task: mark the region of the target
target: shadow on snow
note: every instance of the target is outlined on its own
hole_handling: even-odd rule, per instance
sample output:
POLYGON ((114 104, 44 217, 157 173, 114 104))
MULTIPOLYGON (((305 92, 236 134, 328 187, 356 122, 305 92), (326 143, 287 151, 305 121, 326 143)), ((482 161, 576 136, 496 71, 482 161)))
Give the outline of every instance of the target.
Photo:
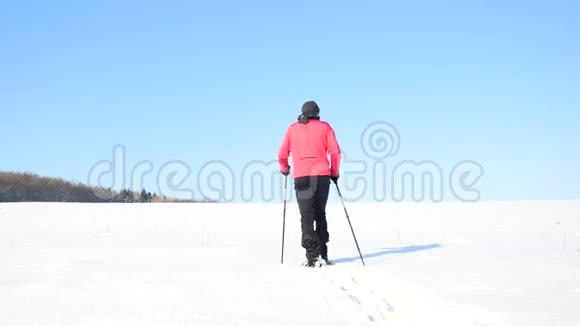
MULTIPOLYGON (((364 254, 363 257, 365 261, 370 258, 376 258, 390 255, 401 254, 405 254, 422 251, 435 249, 443 247, 442 245, 434 243, 436 244, 421 245, 401 247, 382 248, 377 252, 369 254, 364 254)), ((341 258, 332 261, 337 264, 355 262, 360 260, 360 256, 351 257, 341 258)))

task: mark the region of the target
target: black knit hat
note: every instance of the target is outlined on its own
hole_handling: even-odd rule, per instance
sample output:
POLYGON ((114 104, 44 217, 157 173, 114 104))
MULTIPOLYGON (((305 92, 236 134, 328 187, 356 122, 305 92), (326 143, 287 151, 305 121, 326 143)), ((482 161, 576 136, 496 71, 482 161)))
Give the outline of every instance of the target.
POLYGON ((298 117, 298 121, 304 124, 308 123, 310 119, 319 119, 320 110, 316 102, 312 101, 308 101, 303 104, 302 109, 302 114, 298 117))
POLYGON ((319 117, 320 111, 320 110, 316 102, 312 101, 308 101, 303 104, 302 109, 302 114, 308 118, 312 118, 319 117))

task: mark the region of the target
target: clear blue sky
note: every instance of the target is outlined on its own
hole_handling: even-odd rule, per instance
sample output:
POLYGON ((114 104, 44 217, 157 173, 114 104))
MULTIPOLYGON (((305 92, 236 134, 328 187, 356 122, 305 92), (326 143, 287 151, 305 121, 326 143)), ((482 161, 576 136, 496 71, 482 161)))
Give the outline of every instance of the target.
MULTIPOLYGON (((447 173, 456 162, 467 159, 479 162, 486 170, 478 185, 484 200, 559 199, 580 198, 580 4, 576 1, 298 1, 282 3, 275 1, 3 1, 0 10, 0 170, 27 171, 86 182, 89 169, 99 160, 110 159, 115 144, 126 147, 129 164, 149 159, 158 167, 169 160, 187 161, 195 175, 205 161, 226 160, 238 173, 247 161, 273 160, 285 129, 295 120, 304 101, 314 98, 321 106, 323 118, 333 124, 344 152, 354 159, 365 159, 359 140, 366 125, 379 120, 394 124, 401 135, 400 152, 389 162, 433 160, 447 173)), ((147 179, 145 184, 151 188, 155 180, 147 179)), ((187 181, 195 185, 194 175, 187 181)))

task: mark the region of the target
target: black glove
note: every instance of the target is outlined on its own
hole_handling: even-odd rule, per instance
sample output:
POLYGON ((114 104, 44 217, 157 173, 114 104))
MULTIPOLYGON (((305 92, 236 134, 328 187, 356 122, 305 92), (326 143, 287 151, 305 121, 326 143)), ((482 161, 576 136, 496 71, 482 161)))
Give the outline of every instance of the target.
POLYGON ((341 177, 337 175, 338 176, 331 176, 330 178, 335 184, 337 183, 339 178, 341 177))
POLYGON ((292 167, 288 166, 288 170, 286 171, 281 171, 281 174, 284 176, 288 176, 290 173, 291 168, 292 167))

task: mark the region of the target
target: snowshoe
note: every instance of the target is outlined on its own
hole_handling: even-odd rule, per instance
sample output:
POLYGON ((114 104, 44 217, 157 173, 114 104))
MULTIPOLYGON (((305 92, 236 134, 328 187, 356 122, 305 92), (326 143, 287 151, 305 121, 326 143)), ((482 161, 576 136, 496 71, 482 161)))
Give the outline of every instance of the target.
POLYGON ((336 264, 333 261, 329 260, 327 256, 322 256, 320 261, 325 265, 328 266, 332 266, 336 264))
POLYGON ((308 260, 302 263, 301 266, 306 267, 315 268, 319 268, 325 265, 326 264, 322 261, 318 259, 310 261, 308 261, 308 260))

